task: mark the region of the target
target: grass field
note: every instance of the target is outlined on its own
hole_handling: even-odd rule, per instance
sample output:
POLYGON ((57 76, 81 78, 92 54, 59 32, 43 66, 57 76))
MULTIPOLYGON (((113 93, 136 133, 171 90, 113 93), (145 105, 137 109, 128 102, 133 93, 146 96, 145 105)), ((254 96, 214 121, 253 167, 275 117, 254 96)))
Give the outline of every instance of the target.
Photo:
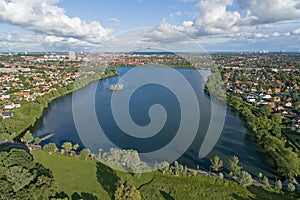
MULTIPOLYGON (((88 193, 96 196, 100 199, 111 199, 108 193, 100 184, 97 179, 96 172, 97 174, 97 166, 95 160, 81 160, 77 158, 65 155, 58 154, 50 155, 43 151, 38 150, 31 152, 36 162, 42 163, 45 167, 50 169, 53 173, 54 178, 57 183, 59 192, 63 191, 70 197, 75 193, 81 194, 82 193, 88 193)), ((108 177, 104 177, 105 179, 108 177)))
POLYGON ((91 199, 93 200, 112 199, 118 180, 125 177, 131 181, 140 192, 143 199, 157 200, 164 199, 170 200, 177 199, 183 200, 198 199, 210 199, 223 200, 238 199, 242 200, 249 199, 272 199, 281 200, 298 199, 294 196, 284 195, 284 192, 278 192, 273 189, 266 189, 256 186, 252 186, 246 189, 240 186, 233 181, 202 176, 189 176, 185 175, 175 176, 171 174, 167 174, 163 175, 159 172, 154 172, 142 174, 141 177, 137 178, 128 173, 116 171, 94 160, 80 160, 78 157, 58 154, 49 155, 41 150, 32 151, 35 161, 41 163, 52 171, 58 186, 58 192, 64 191, 71 199, 79 199, 81 198, 86 200, 91 199))

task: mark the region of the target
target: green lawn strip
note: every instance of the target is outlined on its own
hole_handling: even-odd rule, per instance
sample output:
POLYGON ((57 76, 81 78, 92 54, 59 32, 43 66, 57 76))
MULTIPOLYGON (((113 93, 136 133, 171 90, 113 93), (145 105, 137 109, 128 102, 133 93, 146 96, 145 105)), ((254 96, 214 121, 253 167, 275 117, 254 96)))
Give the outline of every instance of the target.
POLYGON ((163 175, 157 173, 153 181, 150 183, 140 188, 143 199, 207 199, 233 199, 242 198, 247 199, 250 197, 254 198, 255 196, 248 191, 237 184, 231 181, 201 176, 189 177, 185 176, 185 175, 177 177, 173 175, 163 175))
POLYGON ((66 155, 57 154, 49 155, 41 150, 37 150, 30 153, 34 156, 34 160, 42 164, 53 172, 54 179, 56 180, 58 187, 58 191, 62 191, 66 193, 70 198, 76 191, 78 194, 85 193, 89 193, 94 195, 98 197, 98 199, 110 199, 110 198, 107 192, 100 184, 97 179, 96 173, 97 171, 96 164, 96 160, 81 160, 77 158, 66 155))

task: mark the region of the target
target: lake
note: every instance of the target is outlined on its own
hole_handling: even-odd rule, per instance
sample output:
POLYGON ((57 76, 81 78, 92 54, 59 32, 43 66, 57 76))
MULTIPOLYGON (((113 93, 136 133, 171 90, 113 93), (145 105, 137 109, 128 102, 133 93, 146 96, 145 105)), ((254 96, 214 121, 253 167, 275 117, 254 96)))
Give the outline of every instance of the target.
MULTIPOLYGON (((176 134, 183 119, 184 110, 180 110, 181 100, 177 98, 173 91, 170 91, 168 87, 154 83, 144 85, 135 90, 128 103, 129 107, 126 107, 126 102, 117 104, 113 109, 117 110, 129 109, 129 113, 130 117, 135 124, 139 126, 144 127, 152 123, 159 123, 163 120, 158 121, 154 119, 162 117, 155 112, 152 117, 149 113, 153 105, 162 105, 164 109, 161 116, 167 115, 166 119, 161 129, 156 130, 157 134, 142 137, 142 131, 140 136, 126 134, 126 130, 131 132, 131 126, 120 128, 115 121, 111 105, 112 93, 126 94, 126 90, 130 90, 129 83, 124 82, 124 90, 112 92, 109 88, 111 84, 115 84, 127 73, 133 69, 133 67, 120 67, 118 76, 113 77, 98 81, 92 83, 86 87, 76 91, 72 94, 66 95, 51 102, 48 107, 44 112, 43 117, 39 119, 31 130, 34 135, 41 137, 49 133, 54 133, 56 135, 41 144, 53 142, 60 147, 63 142, 68 141, 74 143, 78 143, 82 148, 87 142, 86 138, 90 133, 98 134, 98 128, 91 124, 95 117, 98 121, 105 136, 110 142, 97 139, 90 139, 94 142, 91 148, 97 154, 97 148, 102 148, 107 151, 110 147, 117 146, 126 149, 135 149, 139 152, 146 155, 150 152, 163 148, 176 138, 176 134), (82 120, 81 127, 78 128, 77 120, 82 120), (88 107, 93 108, 95 113, 94 117, 88 107), (74 117, 74 106, 77 113, 74 117)), ((192 69, 185 69, 181 68, 175 70, 179 73, 187 80, 195 92, 197 100, 199 104, 200 118, 197 130, 187 149, 179 159, 180 163, 193 167, 199 166, 204 169, 209 170, 210 163, 209 159, 218 154, 224 162, 226 169, 229 158, 235 155, 239 157, 240 165, 255 176, 260 172, 270 177, 277 175, 275 171, 274 162, 269 156, 264 153, 262 149, 247 132, 244 122, 240 118, 239 114, 228 107, 223 117, 225 121, 220 137, 210 153, 203 158, 199 159, 199 151, 210 126, 217 127, 220 120, 210 122, 212 104, 209 96, 203 91, 205 80, 201 76, 192 69)), ((193 130, 186 125, 183 130, 188 138, 193 130)), ((159 78, 167 82, 172 82, 167 74, 159 78)), ((188 102, 192 101, 191 97, 187 95, 181 99, 188 102)), ((190 120, 192 121, 197 115, 190 111, 190 120)), ((175 146, 182 146, 184 142, 176 142, 175 146)), ((130 124, 126 119, 123 125, 130 124)), ((136 77, 136 79, 143 79, 143 77, 136 77)), ((184 84, 179 81, 175 84, 184 84)), ((174 85, 177 89, 182 87, 174 85)), ((201 74, 207 73, 202 70, 201 74)), ((152 127, 153 131, 157 127, 152 127)))

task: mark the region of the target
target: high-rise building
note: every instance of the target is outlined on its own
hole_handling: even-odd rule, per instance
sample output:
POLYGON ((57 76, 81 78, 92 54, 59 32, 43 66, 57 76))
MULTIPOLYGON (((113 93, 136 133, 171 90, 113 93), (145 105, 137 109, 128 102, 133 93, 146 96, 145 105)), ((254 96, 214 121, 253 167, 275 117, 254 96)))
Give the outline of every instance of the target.
POLYGON ((75 52, 69 52, 69 59, 72 60, 76 60, 76 56, 75 52))

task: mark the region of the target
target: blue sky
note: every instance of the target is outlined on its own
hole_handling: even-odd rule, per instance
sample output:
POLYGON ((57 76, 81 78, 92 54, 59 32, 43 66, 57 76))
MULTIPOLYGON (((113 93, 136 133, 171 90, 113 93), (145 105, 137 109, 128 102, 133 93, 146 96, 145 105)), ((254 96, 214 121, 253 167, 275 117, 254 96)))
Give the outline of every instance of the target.
MULTIPOLYGON (((179 37, 183 34, 208 51, 300 51, 300 0, 109 0, 0 0, 0 50, 5 52, 18 51, 91 51, 101 45, 110 38, 133 30, 138 28, 153 27, 152 30, 147 29, 147 33, 143 32, 143 34, 129 40, 144 46, 162 46, 177 43, 178 49, 184 44, 179 37)), ((128 41, 118 41, 121 43, 128 44, 128 41)))

